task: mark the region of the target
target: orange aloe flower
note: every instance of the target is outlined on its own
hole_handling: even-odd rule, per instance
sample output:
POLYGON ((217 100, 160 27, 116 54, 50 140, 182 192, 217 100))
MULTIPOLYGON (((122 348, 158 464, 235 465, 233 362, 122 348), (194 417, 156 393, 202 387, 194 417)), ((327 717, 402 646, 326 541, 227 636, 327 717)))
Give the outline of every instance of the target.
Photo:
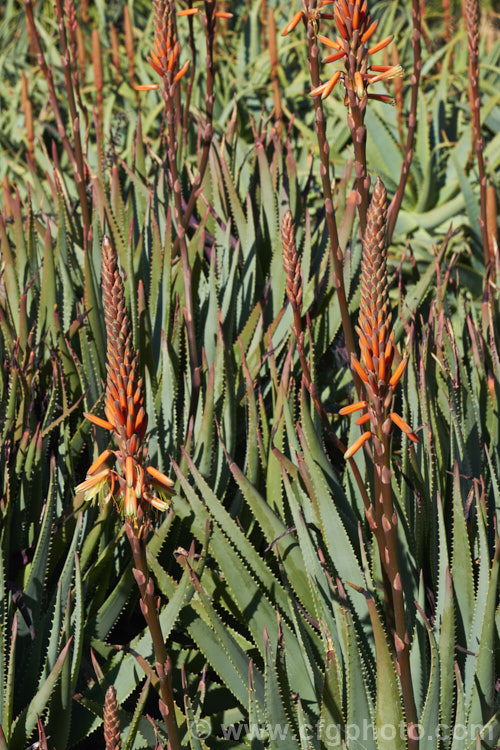
MULTIPOLYGON (((180 44, 178 40, 175 19, 176 15, 173 0, 153 0, 155 37, 153 49, 148 60, 154 71, 162 78, 167 77, 171 79, 170 83, 176 83, 184 76, 189 67, 190 61, 186 61, 179 69, 180 44)), ((159 84, 136 85, 138 91, 159 89, 159 84)))
MULTIPOLYGON (((187 60, 179 69, 180 44, 177 38, 175 18, 202 14, 199 8, 187 8, 175 12, 173 0, 153 0, 155 37, 153 49, 148 60, 152 68, 162 78, 171 76, 171 82, 176 83, 187 73, 191 60, 187 60)), ((134 87, 139 91, 157 90, 160 84, 144 84, 134 87)), ((228 19, 232 17, 232 13, 221 11, 216 11, 212 14, 215 18, 228 19)))
POLYGON ((281 33, 286 36, 303 20, 309 20, 317 31, 319 19, 333 19, 338 35, 335 40, 317 33, 317 39, 333 51, 322 61, 326 63, 344 61, 344 71, 335 71, 329 80, 312 90, 310 96, 320 96, 324 99, 329 96, 339 81, 343 81, 349 103, 350 95, 354 95, 358 100, 375 99, 391 103, 394 99, 389 95, 368 93, 368 86, 380 80, 388 80, 401 75, 403 71, 401 66, 368 66, 368 57, 388 46, 393 41, 393 34, 368 48, 368 44, 378 25, 378 21, 371 22, 367 0, 323 0, 307 19, 303 11, 297 12, 281 33), (333 4, 333 13, 325 13, 322 9, 333 4))
POLYGON ((365 431, 344 454, 349 459, 374 434, 391 432, 391 422, 404 432, 411 441, 418 442, 418 438, 407 423, 392 409, 394 391, 406 368, 408 359, 404 358, 392 374, 392 365, 396 352, 387 284, 387 253, 385 237, 387 209, 386 191, 381 179, 377 178, 367 216, 367 227, 362 240, 363 248, 360 287, 361 300, 357 330, 359 338, 361 357, 352 356, 352 366, 362 380, 367 395, 366 399, 342 408, 338 413, 346 415, 358 412, 364 412, 355 422, 360 425, 370 422, 371 430, 365 431))
POLYGON ((105 419, 92 414, 84 415, 94 424, 111 432, 115 439, 117 450, 105 449, 89 468, 86 480, 76 487, 76 492, 84 492, 86 499, 100 498, 105 502, 114 499, 121 512, 128 518, 141 519, 147 516, 151 507, 163 511, 168 509, 174 483, 156 468, 147 465, 147 443, 145 439, 148 419, 144 406, 143 382, 139 375, 138 356, 132 345, 131 327, 125 303, 123 281, 118 267, 116 254, 109 240, 105 235, 102 245, 102 284, 107 340, 107 379, 105 399, 105 419), (111 468, 108 463, 117 463, 119 471, 111 468))
MULTIPOLYGON (((388 80, 401 75, 403 71, 401 66, 368 66, 368 57, 388 46, 393 41, 393 34, 372 46, 367 46, 378 25, 378 21, 371 22, 367 0, 335 0, 323 0, 322 5, 325 6, 334 4, 334 22, 339 35, 335 40, 318 34, 318 39, 328 47, 335 51, 324 59, 324 63, 335 62, 343 59, 345 71, 343 77, 348 101, 352 106, 356 102, 349 102, 353 93, 359 101, 368 98, 384 101, 393 101, 391 96, 368 93, 368 86, 380 80, 388 80)), ((338 78, 331 84, 337 73, 326 84, 312 92, 312 95, 322 94, 323 99, 331 93, 338 78)))

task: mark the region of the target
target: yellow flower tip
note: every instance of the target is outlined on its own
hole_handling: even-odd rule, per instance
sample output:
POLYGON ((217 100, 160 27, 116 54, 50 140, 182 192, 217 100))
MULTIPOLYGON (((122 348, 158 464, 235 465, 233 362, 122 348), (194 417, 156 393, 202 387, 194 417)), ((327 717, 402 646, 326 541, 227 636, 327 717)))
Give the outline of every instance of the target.
POLYGON ((136 91, 149 91, 156 90, 160 89, 158 84, 144 84, 142 85, 136 85, 135 88, 136 91))
POLYGON ((174 485, 174 481, 169 478, 157 469, 151 466, 147 466, 146 470, 154 480, 167 489, 171 489, 174 485))
POLYGON ((146 501, 150 504, 156 509, 162 512, 166 511, 171 507, 171 503, 163 500, 154 495, 149 495, 145 497, 146 501))
POLYGON ((356 93, 359 99, 364 97, 366 92, 365 87, 361 73, 357 70, 354 74, 354 82, 356 93))
POLYGON ((99 417, 93 414, 88 413, 84 413, 84 417, 94 424, 108 430, 113 430, 113 426, 110 422, 99 417))
POLYGON ((75 493, 85 493, 85 499, 92 499, 102 490, 111 471, 109 468, 105 468, 97 474, 89 477, 75 488, 75 493))
POLYGON ((362 401, 356 402, 350 405, 343 407, 339 410, 339 414, 343 416, 359 411, 367 406, 367 402, 363 399, 362 401))
POLYGON ((215 16, 218 18, 225 19, 229 19, 233 17, 233 13, 221 11, 219 11, 215 13, 215 16))
POLYGON ((125 463, 125 476, 127 484, 127 487, 133 487, 135 483, 134 458, 130 455, 127 455, 125 463))
POLYGON ((300 21, 303 15, 303 11, 298 11, 287 25, 282 32, 282 36, 287 36, 290 32, 294 30, 300 21))
POLYGON ((362 434, 345 452, 344 457, 347 460, 351 458, 364 444, 371 436, 371 432, 367 431, 362 434))
POLYGON ((386 68, 377 75, 369 77, 369 83, 371 84, 383 80, 391 80, 397 77, 402 76, 403 72, 403 68, 399 65, 394 66, 372 66, 372 69, 376 70, 376 67, 383 68, 386 68))
POLYGON ((127 486, 125 489, 125 494, 123 510, 125 517, 137 517, 137 499, 135 491, 133 487, 127 486))
POLYGON ((197 8, 190 8, 182 10, 175 12, 178 17, 188 16, 192 16, 199 13, 199 9, 197 8))

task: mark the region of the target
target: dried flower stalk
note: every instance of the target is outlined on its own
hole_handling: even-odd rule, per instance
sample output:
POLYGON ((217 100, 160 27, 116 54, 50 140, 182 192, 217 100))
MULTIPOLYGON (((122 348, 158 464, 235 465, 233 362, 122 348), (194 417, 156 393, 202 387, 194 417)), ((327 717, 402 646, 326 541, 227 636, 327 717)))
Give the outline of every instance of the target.
POLYGON ((412 15, 413 33, 412 38, 413 64, 413 71, 410 79, 411 85, 411 98, 408 119, 408 129, 399 184, 389 207, 388 214, 387 241, 390 243, 402 201, 413 157, 413 148, 417 122, 417 116, 418 96, 422 64, 421 55, 422 11, 418 0, 412 0, 412 15))
POLYGON ((58 104, 52 72, 47 63, 40 42, 40 38, 35 23, 33 11, 32 0, 24 0, 27 24, 36 53, 38 61, 47 84, 50 104, 57 124, 58 133, 71 164, 80 200, 84 232, 84 247, 86 247, 90 228, 90 211, 86 192, 87 172, 85 168, 79 122, 79 118, 76 107, 66 36, 62 4, 62 0, 56 0, 55 6, 61 46, 61 57, 64 74, 65 88, 67 93, 73 140, 71 144, 69 139, 64 119, 58 104))
POLYGON ((29 157, 33 162, 34 158, 34 128, 32 107, 28 92, 28 86, 25 74, 22 71, 21 80, 21 101, 25 119, 25 123, 28 146, 28 153, 29 157))
POLYGON ((96 91, 97 110, 99 127, 102 129, 103 123, 103 79, 102 58, 99 29, 93 29, 92 34, 92 56, 94 76, 94 84, 96 91))
MULTIPOLYGON (((315 126, 318 142, 320 162, 320 174, 324 198, 326 219, 330 241, 330 248, 334 272, 333 279, 338 297, 346 346, 350 355, 355 351, 354 337, 348 307, 343 278, 343 257, 339 242, 338 232, 332 190, 332 168, 329 157, 329 145, 326 133, 326 124, 321 95, 315 96, 315 126)), ((303 3, 306 11, 298 11, 281 34, 286 35, 292 31, 302 20, 306 26, 309 51, 309 58, 308 62, 311 80, 314 89, 318 88, 320 82, 317 37, 319 20, 326 18, 331 18, 333 14, 326 14, 319 8, 317 0, 309 0, 308 4, 303 3)), ((359 388, 359 382, 356 377, 356 384, 359 388)))
POLYGON ((483 140, 481 134, 480 110, 481 104, 479 86, 479 34, 480 14, 478 0, 465 0, 464 9, 467 32, 469 60, 469 99, 472 118, 472 130, 473 146, 478 164, 480 191, 480 204, 481 216, 480 220, 485 266, 489 265, 491 258, 487 224, 487 181, 485 173, 483 155, 483 140))
POLYGON ((153 0, 155 39, 149 62, 157 74, 161 76, 161 84, 149 84, 137 86, 137 90, 148 90, 160 88, 165 102, 167 126, 167 156, 174 201, 174 214, 178 231, 173 250, 173 254, 180 250, 184 290, 184 318, 187 334, 191 375, 191 389, 190 418, 188 422, 188 439, 196 411, 201 383, 200 369, 194 320, 194 312, 192 296, 192 271, 189 262, 186 239, 186 230, 199 193, 208 161, 209 152, 213 136, 214 77, 213 48, 217 18, 230 18, 232 14, 215 10, 217 6, 215 0, 205 0, 203 13, 197 8, 189 8, 176 12, 173 0, 153 0), (205 95, 206 117, 205 124, 201 131, 203 144, 198 171, 193 181, 189 198, 184 208, 181 184, 177 166, 179 145, 177 135, 183 121, 179 83, 186 73, 190 64, 189 60, 180 65, 180 44, 177 37, 176 16, 193 16, 198 15, 204 24, 207 50, 206 62, 207 70, 207 86, 205 95))

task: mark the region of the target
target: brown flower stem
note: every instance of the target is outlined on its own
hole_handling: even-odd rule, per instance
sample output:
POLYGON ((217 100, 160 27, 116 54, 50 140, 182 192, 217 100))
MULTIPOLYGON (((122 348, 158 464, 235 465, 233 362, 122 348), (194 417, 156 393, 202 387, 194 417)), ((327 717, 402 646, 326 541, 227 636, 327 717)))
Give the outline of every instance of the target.
MULTIPOLYGON (((207 1, 205 5, 205 16, 204 20, 206 37, 206 54, 207 86, 205 96, 205 123, 202 133, 202 140, 203 144, 199 162, 198 170, 192 184, 190 195, 183 213, 178 212, 182 219, 182 225, 185 231, 188 226, 198 198, 208 162, 209 155, 213 137, 213 109, 215 97, 214 90, 215 69, 214 65, 213 50, 215 35, 215 26, 216 20, 214 3, 207 1)), ((173 245, 173 258, 179 250, 180 240, 177 236, 173 245)), ((188 107, 186 104, 185 117, 189 117, 188 107)), ((188 82, 188 92, 190 85, 188 82)))
POLYGON ((480 191, 480 206, 481 216, 480 223, 485 265, 489 266, 491 259, 488 237, 487 220, 487 184, 484 166, 483 153, 483 140, 481 134, 480 107, 481 106, 479 86, 479 9, 478 0, 465 0, 465 18, 467 27, 469 62, 469 99, 472 118, 472 128, 473 146, 478 164, 480 191))
POLYGON ((189 417, 195 417, 201 383, 201 376, 198 358, 196 334, 194 323, 194 311, 192 293, 192 271, 189 262, 185 231, 184 216, 182 209, 181 187, 177 167, 177 144, 176 139, 174 94, 175 84, 169 79, 172 73, 168 73, 165 77, 164 95, 166 104, 167 132, 167 156, 171 175, 174 198, 174 215, 177 227, 177 238, 180 251, 185 299, 184 316, 187 334, 191 374, 191 396, 189 417))
POLYGON ((103 81, 102 58, 99 29, 93 29, 92 34, 92 52, 94 75, 94 86, 96 90, 97 114, 97 119, 100 131, 102 131, 103 127, 103 81))
MULTIPOLYGON (((190 114, 190 103, 193 89, 196 70, 197 54, 197 50, 194 38, 194 21, 193 16, 189 16, 188 21, 189 31, 188 42, 191 54, 191 61, 189 75, 186 92, 183 116, 182 139, 182 144, 181 151, 184 152, 186 147, 190 114)), ((192 8, 192 0, 189 0, 187 8, 192 8)))
POLYGON ((418 721, 414 696, 410 665, 409 638, 406 626, 404 599, 400 571, 397 541, 397 516, 394 509, 391 484, 390 451, 389 437, 379 425, 379 445, 382 450, 382 455, 376 458, 376 471, 379 477, 383 509, 382 526, 386 540, 382 565, 385 566, 390 580, 392 597, 392 609, 389 613, 394 622, 394 635, 396 658, 398 665, 408 730, 408 750, 418 750, 418 740, 414 735, 414 728, 418 721))
POLYGON ((278 72, 277 34, 273 8, 269 8, 267 13, 268 43, 271 72, 271 83, 273 95, 274 111, 274 118, 279 136, 281 136, 283 130, 282 117, 282 109, 278 72))
MULTIPOLYGON (((319 149, 320 161, 320 174, 325 204, 325 211, 330 241, 330 246, 334 272, 334 284, 337 292, 346 346, 350 356, 355 350, 353 331, 348 309, 343 277, 343 260, 342 251, 340 247, 331 187, 329 155, 329 146, 326 136, 326 124, 321 97, 317 95, 314 99, 315 115, 315 126, 319 149)), ((314 88, 319 87, 320 81, 318 57, 319 53, 314 25, 310 22, 307 27, 307 34, 309 49, 309 66, 311 81, 314 88)), ((314 11, 317 5, 317 0, 311 0, 309 4, 309 12, 314 11)), ((356 375, 355 380, 356 387, 359 393, 361 386, 359 379, 356 375)))
MULTIPOLYGON (((356 190, 358 198, 358 213, 360 224, 360 231, 362 237, 366 229, 367 213, 369 202, 369 195, 370 179, 367 173, 366 160, 366 127, 364 124, 364 118, 365 108, 353 102, 350 108, 347 120, 352 136, 354 153, 355 181, 356 190)), ((348 91, 348 97, 355 99, 354 92, 348 91)))
POLYGON ((125 43, 126 54, 129 66, 128 73, 129 82, 132 88, 135 90, 135 85, 136 81, 134 55, 135 56, 132 24, 130 14, 129 6, 125 4, 123 11, 123 20, 125 43))
POLYGON ((90 226, 90 215, 86 192, 86 181, 79 127, 79 120, 74 100, 65 30, 62 15, 61 0, 56 0, 56 10, 58 14, 60 35, 62 48, 61 50, 64 74, 74 138, 74 150, 70 143, 61 112, 58 105, 52 73, 46 62, 41 46, 33 15, 33 9, 31 0, 24 0, 27 23, 40 67, 47 84, 50 104, 55 116, 58 132, 72 167, 80 200, 84 230, 83 234, 84 246, 86 248, 90 226))
POLYGON ((28 156, 30 161, 34 164, 34 129, 32 107, 28 92, 28 84, 24 72, 22 72, 21 79, 21 104, 24 114, 28 148, 28 156))
POLYGON ((413 30, 412 43, 414 67, 411 79, 411 94, 410 109, 408 119, 408 130, 399 184, 395 194, 388 209, 387 230, 387 242, 390 244, 397 218, 400 209, 413 156, 414 139, 417 123, 417 112, 419 85, 422 65, 421 54, 421 37, 422 33, 421 10, 418 0, 412 0, 412 16, 413 30))
POLYGON ((154 652, 160 679, 160 690, 161 698, 167 709, 164 716, 171 750, 180 750, 181 747, 173 697, 172 680, 172 664, 166 649, 161 627, 157 605, 154 596, 154 585, 147 566, 145 535, 146 529, 144 525, 133 525, 129 522, 125 522, 126 533, 132 550, 135 565, 134 574, 141 594, 141 608, 152 638, 154 652))

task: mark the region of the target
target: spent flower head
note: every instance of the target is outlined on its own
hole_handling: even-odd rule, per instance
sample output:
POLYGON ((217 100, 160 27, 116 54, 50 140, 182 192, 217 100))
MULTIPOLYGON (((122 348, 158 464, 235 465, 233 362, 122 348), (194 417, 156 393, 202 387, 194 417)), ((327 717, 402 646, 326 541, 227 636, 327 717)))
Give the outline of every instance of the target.
POLYGON ((131 327, 125 302, 123 281, 118 266, 116 253, 109 239, 105 235, 102 245, 102 284, 107 340, 107 379, 105 399, 105 420, 93 414, 84 415, 93 423, 110 431, 115 439, 117 450, 105 449, 87 471, 87 479, 76 488, 76 492, 84 492, 87 499, 98 497, 106 502, 113 498, 125 517, 141 520, 148 514, 151 507, 163 511, 169 507, 174 483, 157 469, 147 464, 147 444, 145 438, 148 420, 144 405, 143 381, 139 374, 138 354, 133 348, 131 327), (117 463, 119 472, 109 466, 112 462, 117 463))

